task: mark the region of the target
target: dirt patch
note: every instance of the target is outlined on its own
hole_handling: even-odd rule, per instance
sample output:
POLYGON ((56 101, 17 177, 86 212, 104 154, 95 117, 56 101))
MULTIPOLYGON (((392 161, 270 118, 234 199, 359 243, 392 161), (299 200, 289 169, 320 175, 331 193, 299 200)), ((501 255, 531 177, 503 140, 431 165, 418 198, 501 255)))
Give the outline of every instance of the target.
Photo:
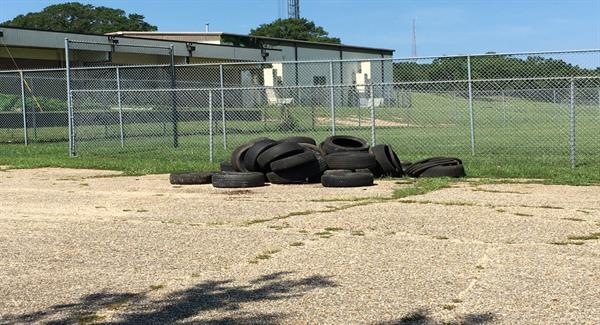
POLYGON ((600 218, 599 187, 550 186, 537 184, 484 184, 465 182, 439 191, 398 200, 365 199, 370 197, 389 198, 394 187, 410 185, 380 180, 375 187, 344 189, 324 188, 318 185, 276 186, 236 190, 215 189, 208 185, 172 187, 166 175, 123 177, 114 172, 49 168, 30 170, 5 170, 0 176, 0 323, 150 323, 200 322, 257 323, 446 323, 492 322, 501 323, 595 323, 600 317, 600 308, 592 297, 600 296, 600 253, 600 218))
MULTIPOLYGON (((366 117, 359 120, 357 117, 352 117, 348 118, 336 118, 336 124, 344 126, 359 126, 366 127, 371 125, 371 121, 370 118, 366 117)), ((419 127, 419 125, 387 120, 379 119, 375 119, 376 126, 386 126, 409 127, 419 127)), ((317 122, 321 124, 331 123, 330 119, 318 117, 317 122)))

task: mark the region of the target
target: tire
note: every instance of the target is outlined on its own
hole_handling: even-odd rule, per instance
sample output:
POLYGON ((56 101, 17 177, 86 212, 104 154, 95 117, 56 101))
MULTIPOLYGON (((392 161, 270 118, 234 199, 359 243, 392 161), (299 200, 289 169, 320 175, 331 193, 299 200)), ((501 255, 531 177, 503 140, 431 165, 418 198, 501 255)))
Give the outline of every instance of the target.
POLYGON ((236 171, 230 162, 221 162, 220 165, 220 171, 223 172, 234 172, 236 171))
POLYGON ((444 166, 438 166, 432 167, 426 170, 420 174, 420 177, 451 177, 458 178, 466 176, 464 167, 461 163, 460 165, 444 166))
POLYGON ((318 162, 315 160, 306 164, 298 166, 297 167, 279 171, 270 172, 266 174, 269 181, 274 184, 295 184, 316 183, 320 182, 321 173, 318 162))
POLYGON ((369 173, 358 173, 349 173, 337 175, 322 175, 321 182, 324 187, 353 187, 372 186, 374 179, 373 175, 369 173))
POLYGON ((250 141, 243 144, 239 146, 232 152, 230 161, 235 171, 239 171, 246 172, 247 170, 244 164, 244 158, 246 153, 249 149, 251 147, 256 143, 263 140, 269 140, 266 138, 262 137, 250 141))
POLYGON ((354 171, 354 172, 359 173, 367 173, 371 174, 375 177, 376 176, 373 172, 372 170, 368 169, 357 169, 355 170, 354 171))
POLYGON ((406 170, 406 175, 413 177, 418 177, 424 172, 428 169, 438 166, 447 166, 462 165, 462 161, 460 159, 451 157, 433 157, 422 160, 418 161, 410 165, 406 170))
POLYGON ((323 175, 341 175, 351 173, 353 173, 353 171, 349 169, 331 169, 324 172, 323 175))
POLYGON ((366 140, 360 138, 349 136, 331 136, 326 138, 321 145, 321 150, 328 154, 345 151, 366 151, 370 148, 366 140))
POLYGON ((318 146, 314 145, 315 144, 303 143, 298 143, 300 146, 307 150, 309 150, 315 153, 322 154, 318 146))
POLYGON ((212 185, 217 188, 236 188, 257 187, 265 185, 265 179, 264 174, 257 172, 235 172, 231 173, 225 172, 214 174, 212 178, 212 185))
POLYGON ((295 143, 287 142, 283 142, 285 143, 280 143, 266 150, 259 155, 257 159, 258 164, 263 171, 269 171, 269 167, 270 163, 278 159, 281 159, 287 157, 304 152, 304 150, 299 144, 295 143))
POLYGON ((322 173, 323 172, 327 170, 328 166, 325 159, 324 160, 324 156, 320 150, 316 145, 304 143, 299 143, 299 145, 305 149, 310 151, 314 153, 320 165, 320 169, 322 173))
POLYGON ((186 172, 182 173, 170 173, 169 179, 171 184, 185 185, 206 184, 211 183, 213 174, 215 174, 211 172, 186 172))
POLYGON ((310 151, 306 151, 301 153, 284 158, 271 162, 270 165, 272 171, 280 171, 295 168, 301 165, 307 164, 311 162, 317 162, 317 159, 314 153, 310 151))
POLYGON ((399 160, 396 155, 392 149, 389 145, 377 145, 370 148, 369 152, 373 154, 377 162, 378 167, 378 171, 380 171, 381 176, 401 177, 403 174, 402 168, 399 160))
POLYGON ((404 160, 400 160, 400 164, 404 173, 406 173, 407 168, 411 165, 412 165, 412 162, 410 161, 404 160))
POLYGON ((270 139, 265 139, 267 140, 262 140, 257 142, 247 150, 244 156, 243 161, 244 166, 247 171, 263 171, 259 165, 257 161, 258 156, 265 151, 270 148, 278 144, 278 142, 270 139))
POLYGON ((313 138, 300 136, 296 136, 294 137, 288 137, 280 140, 280 142, 289 142, 301 144, 307 144, 316 145, 316 141, 313 138))
POLYGON ((366 152, 336 152, 325 156, 325 159, 329 168, 334 169, 353 169, 351 170, 360 169, 373 169, 377 167, 377 162, 374 156, 366 152))

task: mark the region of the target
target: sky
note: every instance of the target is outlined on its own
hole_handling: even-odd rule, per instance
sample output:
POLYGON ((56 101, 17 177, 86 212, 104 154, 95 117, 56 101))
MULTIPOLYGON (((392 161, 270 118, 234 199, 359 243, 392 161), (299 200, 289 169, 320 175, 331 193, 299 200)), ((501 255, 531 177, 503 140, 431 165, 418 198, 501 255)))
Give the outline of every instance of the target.
MULTIPOLYGON (((421 56, 495 52, 518 52, 600 48, 600 0, 503 0, 470 0, 441 1, 427 0, 300 0, 300 12, 302 16, 325 28, 331 35, 341 38, 344 44, 394 49, 396 57, 407 57, 411 55, 412 34, 412 20, 416 19, 417 54, 421 56)), ((123 9, 128 13, 138 13, 146 16, 146 21, 158 27, 160 31, 203 31, 205 23, 210 23, 210 30, 246 34, 254 27, 278 18, 287 18, 286 0, 98 0, 80 2, 123 9)), ((0 0, 0 21, 6 21, 18 15, 41 10, 45 6, 65 1, 35 0, 0 0)))

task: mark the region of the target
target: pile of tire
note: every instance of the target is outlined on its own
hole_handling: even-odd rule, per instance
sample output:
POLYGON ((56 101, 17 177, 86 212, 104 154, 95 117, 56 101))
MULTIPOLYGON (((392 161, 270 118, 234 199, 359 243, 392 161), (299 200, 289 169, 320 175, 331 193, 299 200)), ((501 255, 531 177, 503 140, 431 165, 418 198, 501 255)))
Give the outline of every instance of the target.
POLYGON ((370 147, 365 139, 349 136, 330 136, 318 145, 314 139, 307 137, 291 137, 278 140, 259 138, 243 144, 236 148, 232 153, 229 161, 220 163, 220 172, 210 173, 185 173, 171 174, 171 184, 211 184, 218 188, 239 188, 264 186, 268 181, 272 184, 296 184, 319 183, 326 187, 360 187, 373 185, 376 177, 401 177, 407 174, 412 177, 442 176, 450 170, 454 176, 460 174, 458 169, 463 167, 460 159, 438 157, 420 161, 414 164, 400 160, 390 145, 382 144, 370 147))

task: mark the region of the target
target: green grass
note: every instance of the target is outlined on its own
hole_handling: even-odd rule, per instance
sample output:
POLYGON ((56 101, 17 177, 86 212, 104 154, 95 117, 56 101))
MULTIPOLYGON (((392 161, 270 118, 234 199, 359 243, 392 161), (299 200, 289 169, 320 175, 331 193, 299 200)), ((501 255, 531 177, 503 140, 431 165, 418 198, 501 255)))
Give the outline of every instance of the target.
MULTIPOLYGON (((499 178, 537 178, 551 183, 582 185, 600 183, 600 156, 600 143, 597 139, 600 129, 600 110, 595 106, 578 105, 576 134, 578 168, 570 169, 568 143, 568 108, 564 105, 515 98, 479 97, 474 100, 475 114, 475 155, 470 154, 468 102, 463 98, 431 93, 412 93, 412 107, 382 107, 376 109, 377 126, 376 133, 377 142, 391 144, 401 159, 416 160, 431 156, 450 155, 463 159, 468 175, 474 177, 499 178)), ((282 114, 280 108, 266 107, 262 109, 264 121, 228 121, 228 148, 224 149, 220 122, 214 125, 214 163, 209 163, 208 123, 204 121, 183 122, 178 125, 182 135, 179 139, 179 148, 173 148, 171 126, 165 122, 125 125, 125 148, 120 147, 117 125, 78 127, 77 132, 78 138, 87 139, 78 142, 78 157, 69 158, 67 142, 33 143, 27 147, 21 144, 0 144, 0 165, 10 165, 16 168, 55 167, 92 168, 122 171, 129 175, 135 175, 192 170, 216 170, 220 161, 226 160, 234 147, 250 139, 263 136, 277 138, 298 134, 314 137, 319 141, 330 135, 329 107, 289 107, 296 129, 285 132, 278 130, 282 114)), ((368 109, 355 107, 336 107, 337 134, 347 134, 370 139, 371 129, 368 123, 368 109)), ((64 128, 38 129, 38 138, 56 139, 66 138, 64 128)), ((20 130, 0 129, 0 140, 23 136, 20 130)))

